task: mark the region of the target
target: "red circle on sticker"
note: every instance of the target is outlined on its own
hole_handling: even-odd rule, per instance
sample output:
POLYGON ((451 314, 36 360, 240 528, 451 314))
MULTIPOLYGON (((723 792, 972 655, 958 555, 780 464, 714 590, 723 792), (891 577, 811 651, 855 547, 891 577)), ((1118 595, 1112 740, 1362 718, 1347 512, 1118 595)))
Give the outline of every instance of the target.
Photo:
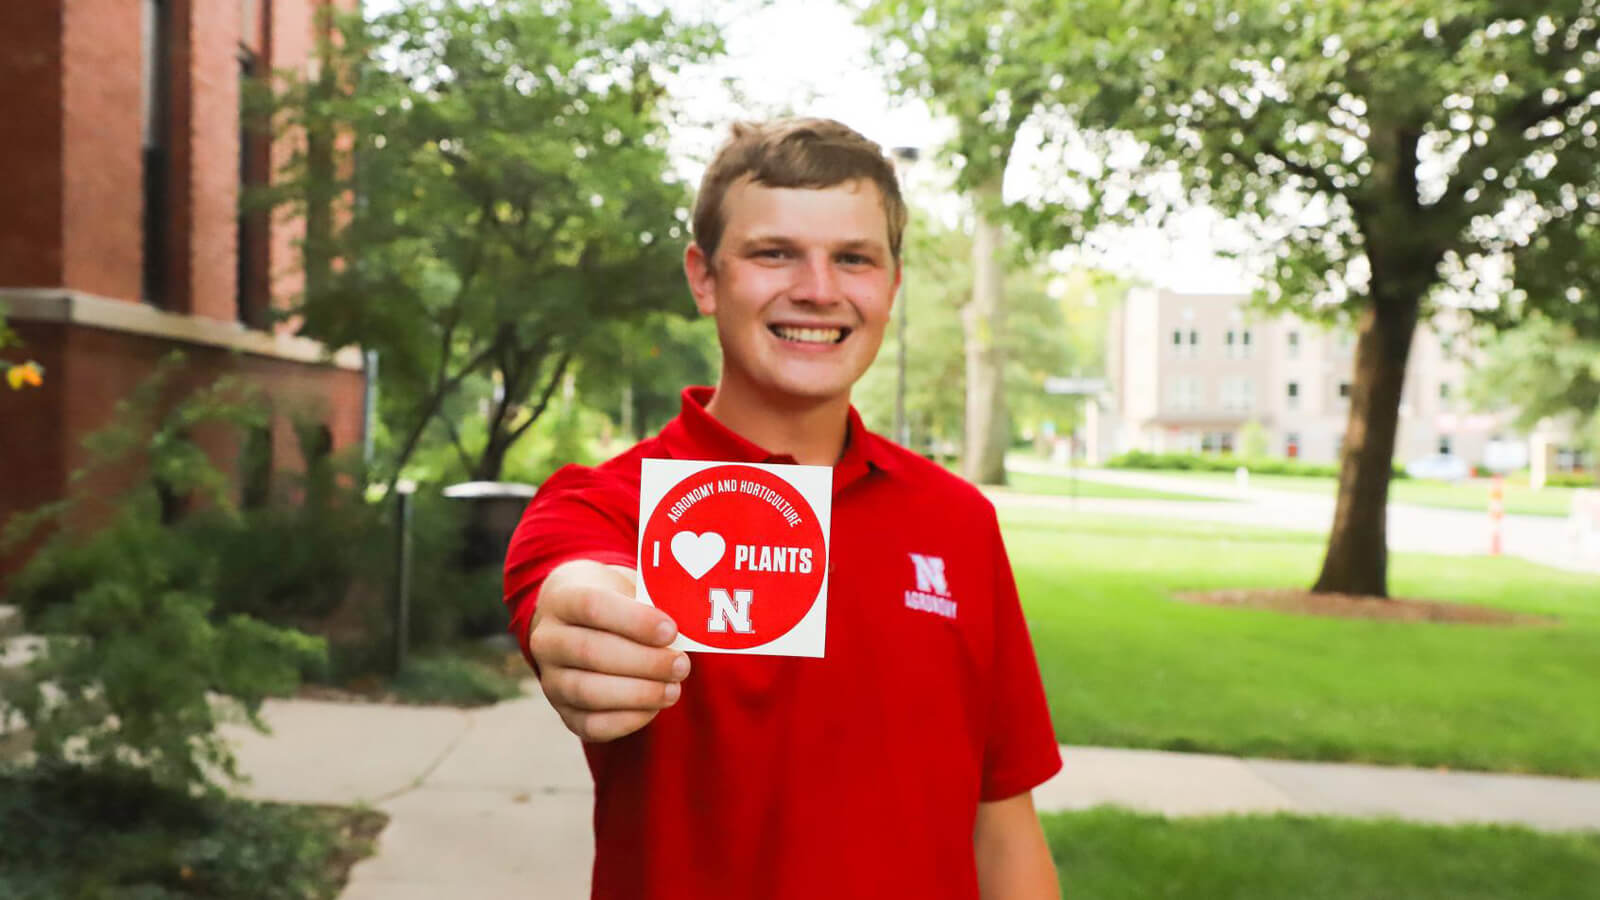
POLYGON ((770 643, 792 630, 808 613, 820 595, 827 564, 825 538, 816 514, 802 495, 783 478, 758 468, 732 464, 707 468, 684 478, 667 491, 644 527, 640 552, 640 575, 652 603, 674 618, 682 635, 701 644, 727 650, 746 649, 770 643))

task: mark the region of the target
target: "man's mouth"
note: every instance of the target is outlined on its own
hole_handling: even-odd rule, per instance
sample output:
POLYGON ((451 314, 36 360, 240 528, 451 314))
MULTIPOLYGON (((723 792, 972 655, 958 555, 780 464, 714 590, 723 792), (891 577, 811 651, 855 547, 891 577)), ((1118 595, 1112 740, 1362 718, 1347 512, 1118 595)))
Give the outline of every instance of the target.
POLYGON ((845 327, 803 327, 773 324, 767 327, 775 336, 787 341, 812 344, 836 344, 842 342, 850 333, 852 329, 845 327))

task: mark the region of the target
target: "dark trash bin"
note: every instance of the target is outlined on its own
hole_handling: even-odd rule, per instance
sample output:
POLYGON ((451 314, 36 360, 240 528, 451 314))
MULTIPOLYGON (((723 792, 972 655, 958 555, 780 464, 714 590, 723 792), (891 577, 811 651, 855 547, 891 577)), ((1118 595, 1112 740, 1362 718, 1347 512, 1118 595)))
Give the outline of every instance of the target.
MULTIPOLYGON (((461 571, 468 574, 490 568, 499 571, 503 566, 508 544, 526 506, 537 491, 536 485, 512 482, 473 481, 450 485, 442 490, 443 497, 468 505, 463 525, 461 549, 458 564, 461 571)), ((503 612, 497 605, 480 616, 471 616, 461 624, 470 636, 486 636, 503 632, 505 625, 503 612)))

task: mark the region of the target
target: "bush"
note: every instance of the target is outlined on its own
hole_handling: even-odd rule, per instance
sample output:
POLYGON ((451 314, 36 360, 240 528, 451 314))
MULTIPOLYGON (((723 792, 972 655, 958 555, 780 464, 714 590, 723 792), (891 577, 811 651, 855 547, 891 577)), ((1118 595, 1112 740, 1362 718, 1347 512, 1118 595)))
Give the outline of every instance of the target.
POLYGON ((1558 472, 1547 475, 1545 485, 1552 487, 1579 488, 1592 488, 1597 486, 1597 477, 1594 473, 1571 472, 1558 472))
POLYGON ((460 706, 478 706, 492 704, 522 696, 517 680, 474 661, 453 657, 411 659, 390 686, 402 702, 425 704, 446 704, 460 706))
MULTIPOLYGON (((213 796, 198 797, 160 786, 145 773, 124 768, 90 772, 75 768, 44 767, 25 773, 0 773, 0 877, 0 897, 151 898, 225 897, 240 900, 298 900, 336 897, 342 874, 329 868, 330 857, 351 851, 323 810, 257 804, 213 796)), ((354 855, 367 855, 371 847, 357 846, 354 855)))
MULTIPOLYGON (((1202 471, 1231 472, 1242 466, 1254 474, 1260 474, 1338 478, 1339 465, 1311 463, 1293 459, 1265 457, 1249 458, 1226 455, 1205 455, 1174 453, 1161 454, 1132 450, 1114 457, 1106 462, 1107 468, 1147 470, 1202 471)), ((1401 465, 1395 464, 1391 477, 1402 480, 1408 477, 1401 465)))
POLYGON ((54 532, 11 583, 10 599, 23 607, 34 629, 57 638, 23 676, 0 683, 0 702, 21 714, 33 736, 33 748, 45 765, 77 764, 98 771, 137 765, 158 785, 182 791, 213 788, 218 777, 237 778, 231 748, 215 731, 224 719, 242 719, 261 729, 258 708, 267 696, 291 691, 300 671, 324 652, 320 639, 218 608, 219 563, 204 535, 185 528, 184 509, 205 502, 209 521, 230 522, 236 515, 224 478, 189 437, 195 428, 258 425, 265 411, 234 383, 225 381, 192 393, 166 412, 162 403, 181 357, 168 360, 122 404, 112 425, 90 437, 91 465, 74 476, 74 492, 65 500, 29 516, 10 537, 25 537, 31 527, 52 526, 54 532), (86 472, 112 468, 145 473, 124 491, 108 498, 87 485, 86 472), (71 528, 69 514, 91 502, 102 502, 111 510, 104 526, 87 533, 71 528))

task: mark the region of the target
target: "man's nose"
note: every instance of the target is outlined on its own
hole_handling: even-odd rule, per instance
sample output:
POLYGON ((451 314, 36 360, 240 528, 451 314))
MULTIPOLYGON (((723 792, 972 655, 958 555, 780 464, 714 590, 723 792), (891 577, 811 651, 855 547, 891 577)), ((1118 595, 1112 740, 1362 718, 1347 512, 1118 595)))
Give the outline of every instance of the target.
POLYGON ((798 268, 791 298, 796 301, 826 304, 841 302, 843 297, 840 281, 831 257, 825 253, 807 255, 803 265, 798 268))

